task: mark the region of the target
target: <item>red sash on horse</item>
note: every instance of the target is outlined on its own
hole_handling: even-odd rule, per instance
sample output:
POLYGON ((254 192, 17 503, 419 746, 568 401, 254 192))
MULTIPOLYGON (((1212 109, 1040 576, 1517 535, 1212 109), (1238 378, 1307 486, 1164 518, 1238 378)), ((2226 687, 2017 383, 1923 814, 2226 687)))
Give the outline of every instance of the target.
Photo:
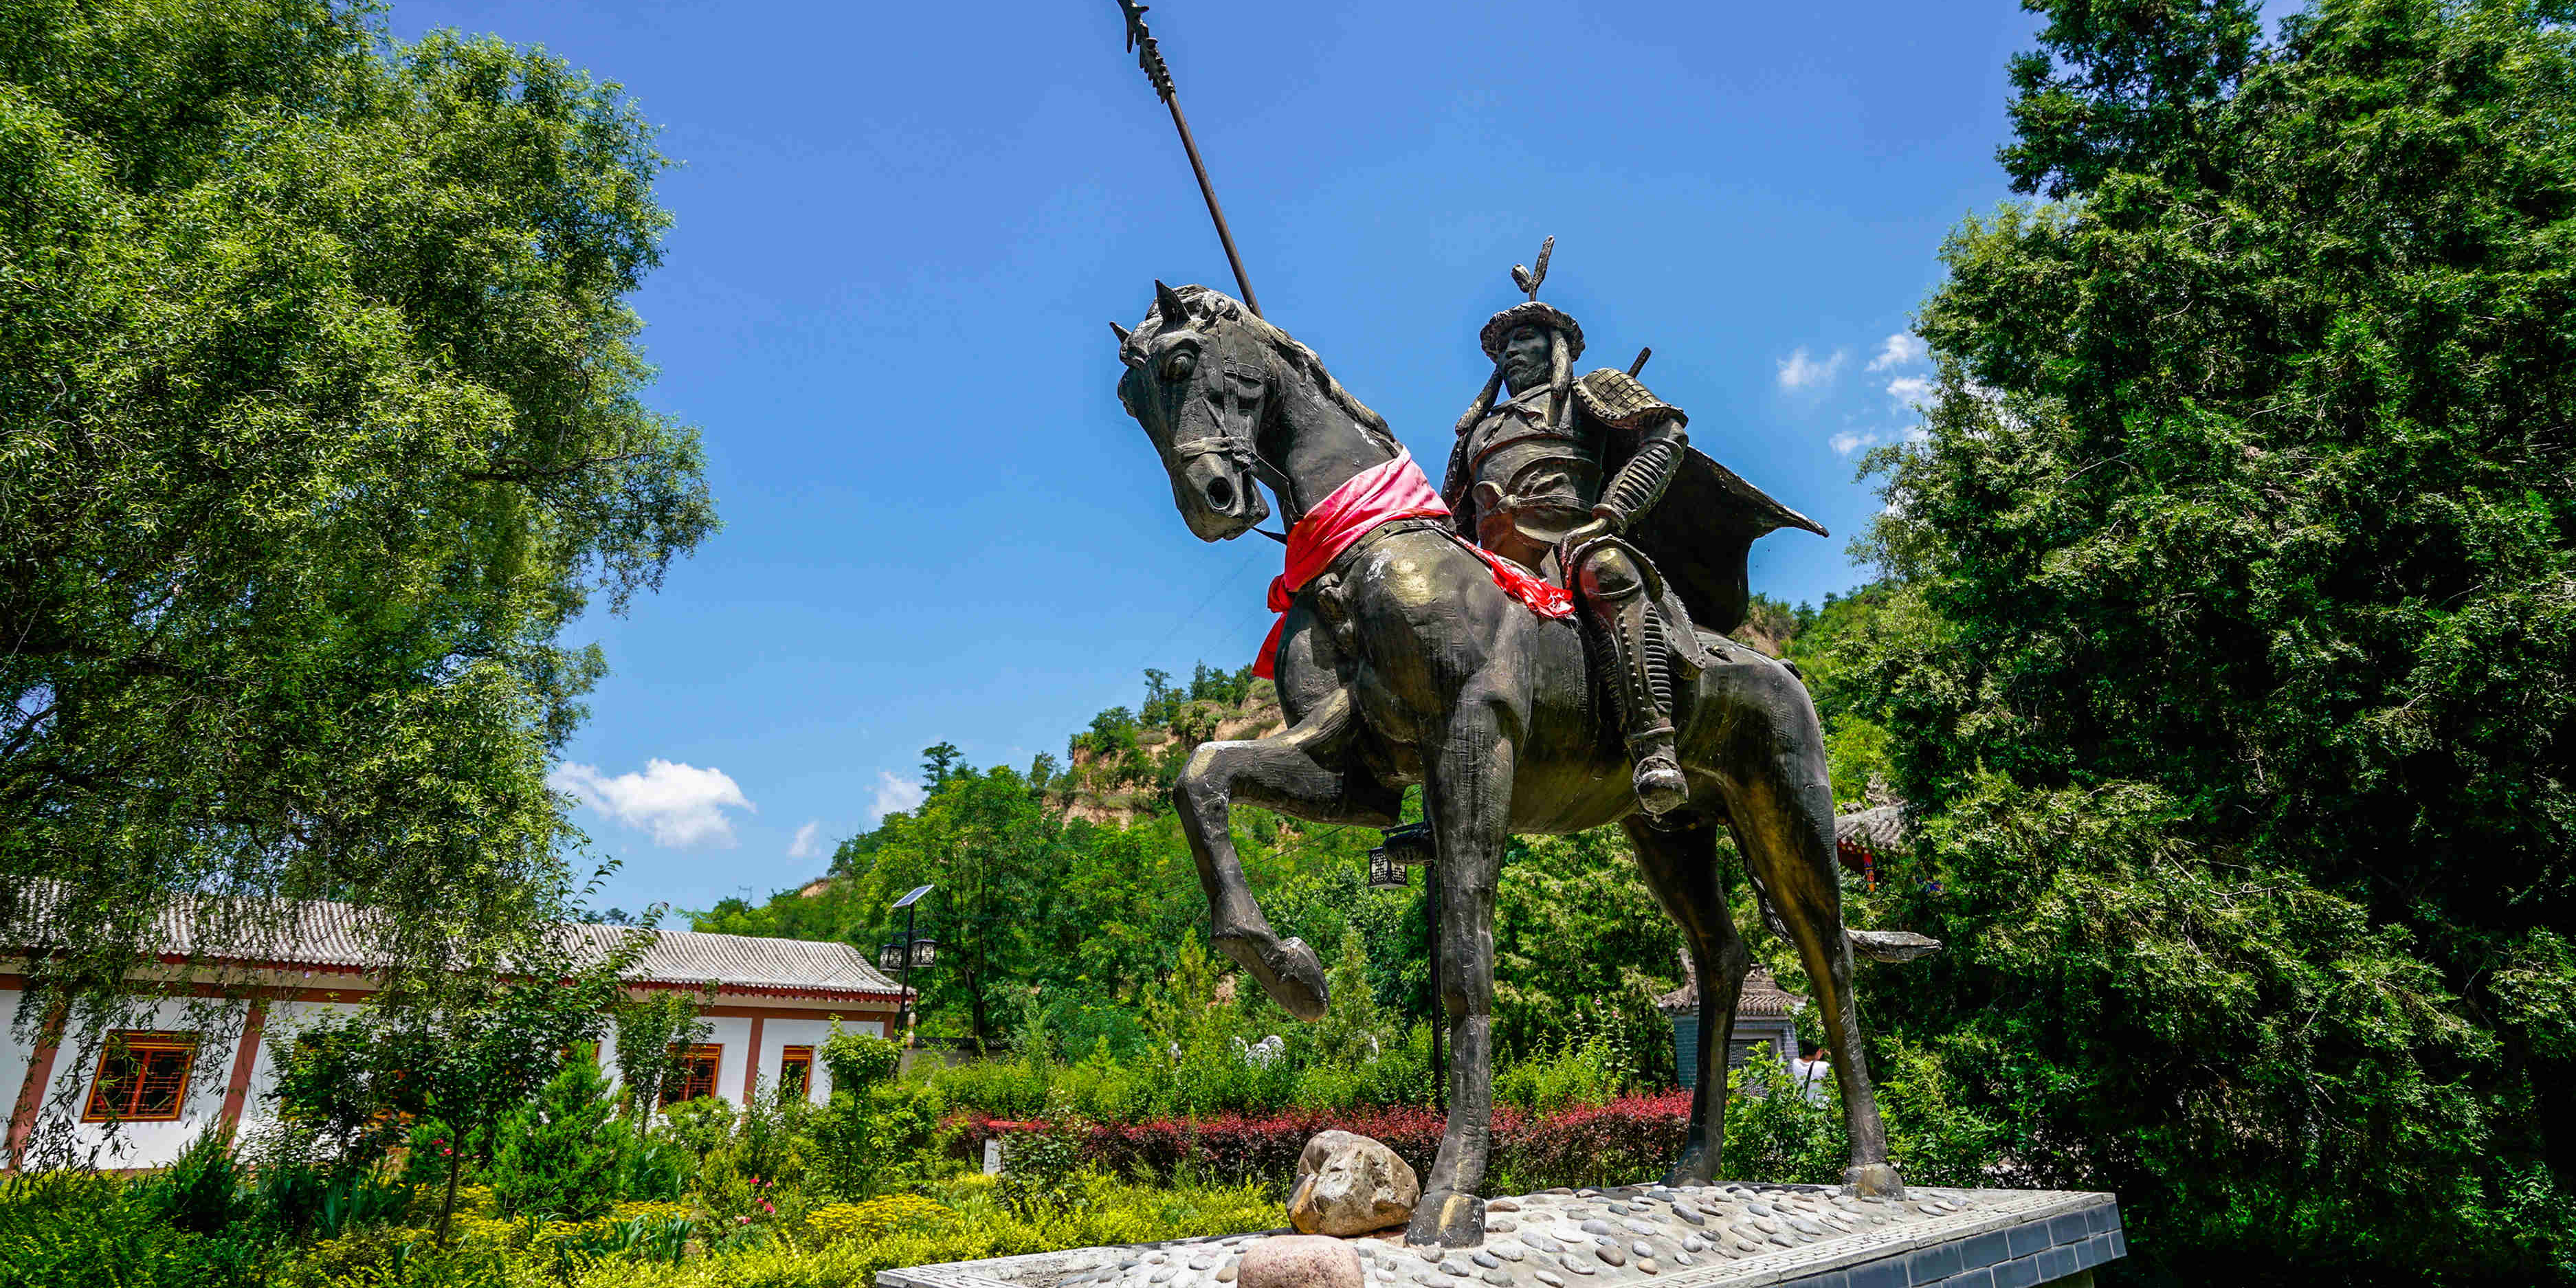
MULTIPOLYGON (((1332 492, 1289 531, 1282 574, 1270 582, 1267 606, 1280 615, 1263 643, 1253 670, 1257 676, 1274 679, 1276 656, 1294 594, 1366 534, 1387 523, 1414 517, 1447 518, 1452 512, 1405 450, 1392 460, 1360 472, 1332 492)), ((1575 609, 1569 593, 1518 565, 1462 540, 1458 541, 1489 566, 1496 584, 1529 610, 1547 618, 1567 618, 1575 609)))

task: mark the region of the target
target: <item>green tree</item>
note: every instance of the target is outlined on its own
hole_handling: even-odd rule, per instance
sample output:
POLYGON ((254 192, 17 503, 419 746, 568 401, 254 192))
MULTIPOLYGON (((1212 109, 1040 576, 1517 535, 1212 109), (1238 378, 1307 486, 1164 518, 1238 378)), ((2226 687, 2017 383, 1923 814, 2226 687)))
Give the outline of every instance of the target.
POLYGON ((611 1122, 617 1099, 595 1059, 596 1048, 583 1044, 534 1098, 499 1121, 489 1176, 495 1199, 505 1215, 534 1214, 581 1222, 604 1214, 621 1195, 618 1191, 635 1138, 621 1122, 611 1122))
POLYGON ((0 16, 0 421, 10 426, 0 473, 0 874, 0 938, 56 946, 27 966, 34 995, 113 1012, 128 965, 169 951, 261 960, 289 933, 276 898, 344 898, 382 911, 353 925, 390 971, 434 971, 474 959, 478 941, 560 921, 561 852, 577 840, 544 777, 603 665, 597 650, 562 645, 559 630, 598 599, 618 611, 715 527, 695 432, 647 409, 630 294, 659 259, 653 132, 623 94, 538 51, 441 34, 398 45, 367 7, 328 0, 28 0, 0 16), (188 911, 186 943, 167 939, 174 904, 188 911))
POLYGON ((641 998, 621 998, 612 1010, 617 1068, 626 1117, 636 1121, 648 1121, 661 1105, 663 1091, 677 1064, 671 1052, 704 1042, 712 1027, 698 1016, 702 1004, 712 999, 712 989, 699 994, 659 989, 641 998))
POLYGON ((1496 1039, 1498 1048, 1511 1057, 1530 1058, 1597 1032, 1609 1038, 1630 1071, 1667 1086, 1674 1078, 1671 1026, 1653 1007, 1654 997, 1679 985, 1681 935, 1647 889, 1624 833, 1608 827, 1571 836, 1514 838, 1497 886, 1494 922, 1496 1039))
POLYGON ((2041 50, 2015 64, 2017 141, 2002 158, 2019 187, 2071 200, 1969 220, 1944 248, 1950 274, 1919 319, 1940 366, 1923 444, 1881 452, 1890 503, 1867 548, 1901 584, 1841 650, 1852 695, 1888 732, 1896 784, 1925 814, 1919 880, 1889 889, 1889 922, 1938 934, 1951 951, 1898 972, 1864 972, 1868 1015, 1942 1055, 1957 1100, 1999 1125, 2021 1176, 2121 1192, 2143 1255, 2182 1277, 2538 1279, 2570 1254, 2566 1196, 2576 1188, 2576 1069, 2564 999, 2576 986, 2562 936, 2576 908, 2576 461, 2564 428, 2575 419, 2576 40, 2561 6, 2506 0, 2331 0, 2260 43, 2249 3, 2047 0, 2041 50))

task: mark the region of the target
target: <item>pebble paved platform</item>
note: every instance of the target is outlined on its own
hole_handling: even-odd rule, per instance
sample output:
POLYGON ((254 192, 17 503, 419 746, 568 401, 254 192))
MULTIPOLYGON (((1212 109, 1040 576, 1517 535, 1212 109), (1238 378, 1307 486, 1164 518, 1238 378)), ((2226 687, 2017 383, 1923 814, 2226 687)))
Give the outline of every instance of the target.
MULTIPOLYGON (((1557 1191, 1488 1201, 1486 1242, 1473 1249, 1408 1248, 1397 1231, 1351 1239, 1369 1288, 1623 1288, 1654 1281, 1657 1288, 1751 1288, 1764 1284, 1803 1288, 2027 1288, 2072 1279, 2126 1252, 2116 1200, 2104 1193, 1911 1187, 1905 1201, 1858 1198, 1837 1187, 1727 1184, 1705 1187, 1557 1191)), ((1244 1249, 1282 1230, 1148 1245, 1099 1248, 890 1270, 878 1275, 878 1288, 1231 1288, 1244 1249)))

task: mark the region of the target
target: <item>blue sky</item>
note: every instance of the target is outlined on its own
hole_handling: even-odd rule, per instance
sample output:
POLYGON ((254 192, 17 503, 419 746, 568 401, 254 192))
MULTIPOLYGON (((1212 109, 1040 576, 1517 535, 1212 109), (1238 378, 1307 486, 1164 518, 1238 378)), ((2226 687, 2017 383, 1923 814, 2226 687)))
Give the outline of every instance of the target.
MULTIPOLYGON (((907 801, 923 748, 946 738, 977 765, 1054 752, 1100 708, 1139 700, 1141 669, 1247 662, 1268 625, 1261 599, 1278 547, 1255 537, 1211 547, 1189 536, 1142 435, 1118 408, 1109 320, 1137 321, 1156 279, 1233 287, 1167 117, 1124 52, 1113 0, 981 4, 400 3, 390 20, 404 38, 441 26, 539 44, 629 91, 664 129, 667 262, 635 300, 660 377, 651 401, 702 429, 724 529, 626 617, 583 622, 612 665, 562 771, 598 855, 624 861, 603 901, 691 908, 809 880, 837 842, 907 801)), ((1943 234, 2008 196, 1991 154, 2004 135, 2005 59, 2028 44, 2035 20, 2000 0, 1809 5, 1164 1, 1151 15, 1264 306, 1438 470, 1456 417, 1489 370, 1473 338, 1485 316, 1517 299, 1506 270, 1558 237, 1545 297, 1581 319, 1600 366, 1655 348, 1646 382, 1692 414, 1693 442, 1836 534, 1771 536, 1753 554, 1756 589, 1796 602, 1861 581, 1844 548, 1877 506, 1852 469, 1857 446, 1906 431, 1906 384, 1928 369, 1887 347, 1936 280, 1943 234)))

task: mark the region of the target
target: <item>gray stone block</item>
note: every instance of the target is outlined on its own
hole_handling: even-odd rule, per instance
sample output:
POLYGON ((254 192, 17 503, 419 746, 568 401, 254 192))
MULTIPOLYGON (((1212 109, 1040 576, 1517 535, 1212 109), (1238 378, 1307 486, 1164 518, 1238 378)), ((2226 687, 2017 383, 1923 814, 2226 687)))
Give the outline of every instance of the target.
POLYGON ((1961 1243, 1954 1241, 1915 1251, 1906 1258, 1910 1284, 1917 1288, 1927 1288, 1959 1274, 1966 1268, 1961 1256, 1961 1243))
POLYGON ((2124 1230, 2115 1229, 2108 1234, 2113 1257, 2125 1257, 2127 1253, 2124 1230))
POLYGON ((1993 1288, 2028 1288, 2041 1282, 2035 1258, 2021 1258, 2002 1263, 1991 1268, 1993 1288))
POLYGON ((2006 1233, 2009 1255, 2015 1258, 2026 1257, 2054 1245, 2046 1222, 2030 1222, 2008 1229, 2006 1233))
POLYGON ((2041 1253, 2034 1259, 2037 1263, 2042 1283, 2057 1280, 2073 1274, 2082 1268, 2077 1263, 2073 1248, 2066 1245, 2058 1245, 2041 1253))
POLYGON ((2116 1227, 2118 1223, 2118 1210, 2116 1204, 2101 1204, 2084 1210, 2082 1214, 2086 1217, 2091 1234, 2103 1234, 2116 1227))
POLYGON ((2108 1235, 2097 1235, 2073 1246, 2078 1267, 2088 1269, 2113 1259, 2108 1235))
POLYGON ((1940 1288, 1993 1288, 1992 1272, 1987 1268, 1979 1267, 1942 1282, 1940 1288))
POLYGON ((1786 1288, 1848 1288, 1848 1280, 1846 1272, 1837 1270, 1814 1276, 1787 1281, 1786 1288))
POLYGON ((1905 1257, 1890 1257, 1849 1268, 1846 1272, 1850 1288, 1909 1288, 1907 1261, 1905 1257))
POLYGON ((1959 1243, 1962 1273, 2009 1259, 2011 1254, 2007 1245, 2006 1231, 1995 1231, 1971 1237, 1959 1243))
POLYGON ((2047 1223, 2052 1244, 2062 1245, 2081 1241, 2092 1233, 2084 1214, 2079 1212, 2053 1218, 2047 1223))

